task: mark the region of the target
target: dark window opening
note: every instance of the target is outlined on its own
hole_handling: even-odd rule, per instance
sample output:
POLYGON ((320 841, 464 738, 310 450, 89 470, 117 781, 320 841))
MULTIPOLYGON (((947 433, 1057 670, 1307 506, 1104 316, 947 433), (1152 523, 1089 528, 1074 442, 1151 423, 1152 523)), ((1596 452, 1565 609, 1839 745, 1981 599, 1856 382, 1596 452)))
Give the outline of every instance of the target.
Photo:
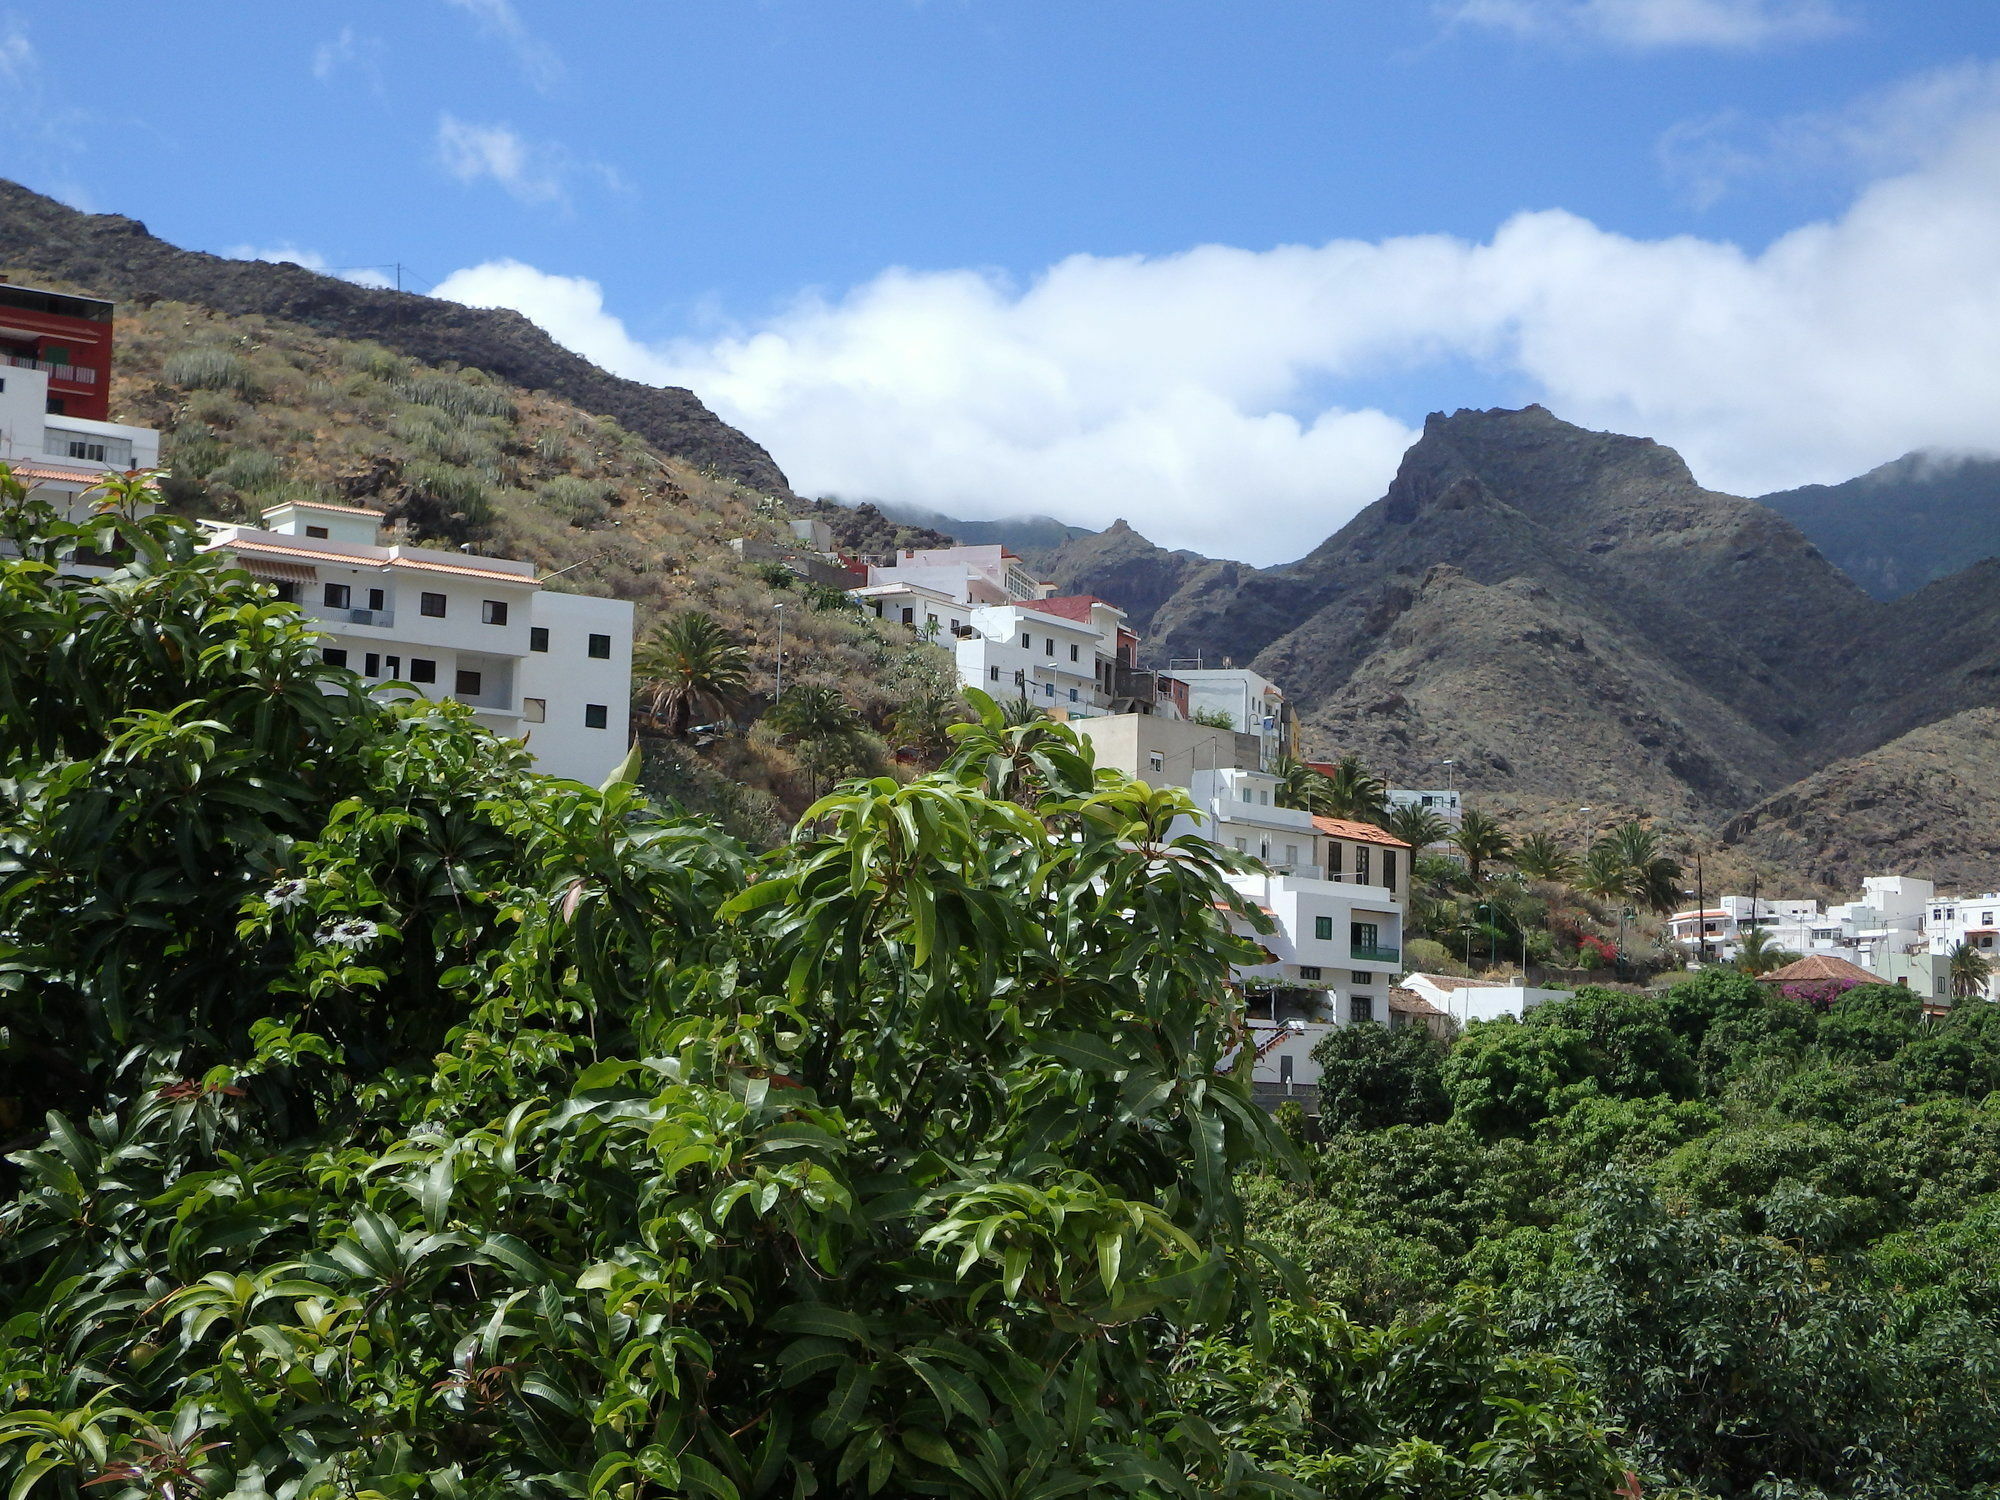
POLYGON ((482 672, 460 668, 455 673, 455 691, 458 695, 475 696, 481 694, 483 687, 482 672))
POLYGON ((322 658, 325 664, 335 667, 345 667, 348 662, 348 653, 344 648, 322 648, 322 658))
POLYGON ((531 652, 541 652, 546 653, 550 648, 549 628, 545 627, 531 627, 529 644, 531 652))
POLYGON ((608 727, 608 706, 600 704, 586 704, 584 714, 585 727, 593 729, 604 729, 608 727))
POLYGON ((368 592, 368 608, 372 611, 380 611, 386 608, 386 593, 384 589, 378 588, 371 588, 368 592))
POLYGON ((364 675, 372 679, 380 676, 381 661, 379 653, 369 652, 364 657, 364 675))
POLYGON ((611 655, 611 636, 606 634, 591 633, 588 638, 587 655, 596 659, 609 659, 611 655))
POLYGON ((508 623, 508 605, 505 601, 484 600, 482 604, 482 622, 489 625, 504 626, 508 623))
POLYGON ((345 609, 350 607, 351 591, 349 585, 329 583, 323 586, 323 605, 328 608, 345 609))
POLYGON ((305 536, 310 539, 328 539, 330 535, 328 527, 321 525, 307 525, 304 529, 305 536))
POLYGON ((410 681, 414 683, 436 683, 437 665, 434 659, 412 658, 410 664, 410 681))
POLYGON ((420 614, 427 617, 441 618, 446 616, 446 597, 443 593, 427 591, 420 594, 420 614))

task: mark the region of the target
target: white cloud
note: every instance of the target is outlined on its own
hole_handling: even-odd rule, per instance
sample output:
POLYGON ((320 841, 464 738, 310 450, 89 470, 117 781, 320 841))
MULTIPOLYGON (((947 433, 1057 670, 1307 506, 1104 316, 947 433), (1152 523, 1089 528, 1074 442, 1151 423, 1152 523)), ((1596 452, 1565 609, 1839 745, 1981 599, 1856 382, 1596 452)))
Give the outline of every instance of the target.
POLYGON ((535 36, 521 19, 511 0, 445 0, 446 4, 473 16, 483 33, 503 42, 513 53, 529 82, 540 92, 548 93, 560 82, 564 74, 563 64, 551 48, 535 36))
POLYGON ((1264 563, 1302 554, 1385 488, 1417 415, 1369 408, 1369 385, 1443 361, 1472 362, 1575 422, 1655 437, 1682 450, 1705 483, 1744 494, 1851 476, 1912 448, 1992 451, 2000 436, 2000 110, 1962 120, 1920 165, 1869 184, 1837 218, 1805 224, 1758 253, 1700 237, 1632 240, 1560 210, 1517 214, 1481 244, 1441 236, 1249 250, 1209 245, 1158 258, 1071 256, 1021 287, 985 272, 890 270, 839 298, 811 297, 725 336, 649 345, 631 337, 592 283, 505 261, 458 271, 436 293, 471 304, 513 306, 592 359, 635 379, 686 385, 768 447, 801 489, 928 505, 978 518, 1037 510, 1098 526, 1121 514, 1159 541, 1264 563))
POLYGON ((229 259, 254 260, 276 263, 288 262, 319 273, 334 276, 361 286, 378 289, 390 289, 394 284, 381 267, 357 267, 335 268, 321 254, 289 244, 273 247, 260 247, 246 244, 231 247, 223 252, 229 259))
POLYGON ((1816 39, 1850 30, 1855 22, 1846 7, 1831 0, 1453 0, 1442 8, 1453 23, 1501 29, 1526 37, 1597 41, 1627 48, 1706 47, 1743 51, 1781 42, 1816 39))
POLYGON ((0 80, 17 85, 33 78, 36 72, 36 50, 26 34, 18 25, 10 25, 4 32, 0 32, 0 80))
POLYGON ((463 183, 491 179, 519 201, 531 204, 559 203, 567 199, 563 181, 566 169, 562 153, 556 148, 531 144, 506 125, 476 125, 446 114, 440 120, 436 140, 439 159, 447 172, 463 183))

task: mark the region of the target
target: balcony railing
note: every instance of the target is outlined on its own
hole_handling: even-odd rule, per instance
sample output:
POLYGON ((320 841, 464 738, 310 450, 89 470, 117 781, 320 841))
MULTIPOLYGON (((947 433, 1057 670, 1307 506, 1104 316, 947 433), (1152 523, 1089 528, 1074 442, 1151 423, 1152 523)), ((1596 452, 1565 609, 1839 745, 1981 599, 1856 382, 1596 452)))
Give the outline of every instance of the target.
POLYGON ((1351 955, 1354 961, 1381 964, 1400 964, 1400 948, 1375 945, 1353 944, 1351 948, 1351 955))
POLYGON ((352 624, 385 628, 393 626, 394 620, 394 610, 385 609, 350 609, 346 611, 348 622, 352 624))
POLYGON ((3 357, 6 364, 13 367, 37 370, 50 374, 52 378, 85 384, 96 384, 98 377, 96 369, 33 359, 23 356, 8 355, 3 357))

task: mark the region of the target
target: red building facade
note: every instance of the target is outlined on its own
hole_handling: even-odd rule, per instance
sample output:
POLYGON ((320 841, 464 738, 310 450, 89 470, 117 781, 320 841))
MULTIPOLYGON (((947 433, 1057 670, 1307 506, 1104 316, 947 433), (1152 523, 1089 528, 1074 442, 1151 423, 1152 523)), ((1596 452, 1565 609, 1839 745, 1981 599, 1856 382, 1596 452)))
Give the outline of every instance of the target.
POLYGON ((98 421, 108 421, 113 339, 113 304, 101 300, 0 283, 0 364, 44 370, 49 376, 49 412, 98 421))

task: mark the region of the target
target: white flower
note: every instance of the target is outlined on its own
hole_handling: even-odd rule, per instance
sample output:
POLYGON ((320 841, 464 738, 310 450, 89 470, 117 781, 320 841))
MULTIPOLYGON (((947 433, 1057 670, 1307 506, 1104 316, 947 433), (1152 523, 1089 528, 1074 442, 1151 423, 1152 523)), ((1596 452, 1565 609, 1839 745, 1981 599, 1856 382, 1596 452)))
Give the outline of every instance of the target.
POLYGON ((356 948, 364 946, 378 935, 379 929, 376 923, 356 918, 351 918, 336 923, 321 932, 319 939, 322 944, 356 948))
POLYGON ((293 878, 279 881, 267 891, 265 900, 273 910, 285 910, 302 903, 308 891, 308 884, 304 879, 293 878))

